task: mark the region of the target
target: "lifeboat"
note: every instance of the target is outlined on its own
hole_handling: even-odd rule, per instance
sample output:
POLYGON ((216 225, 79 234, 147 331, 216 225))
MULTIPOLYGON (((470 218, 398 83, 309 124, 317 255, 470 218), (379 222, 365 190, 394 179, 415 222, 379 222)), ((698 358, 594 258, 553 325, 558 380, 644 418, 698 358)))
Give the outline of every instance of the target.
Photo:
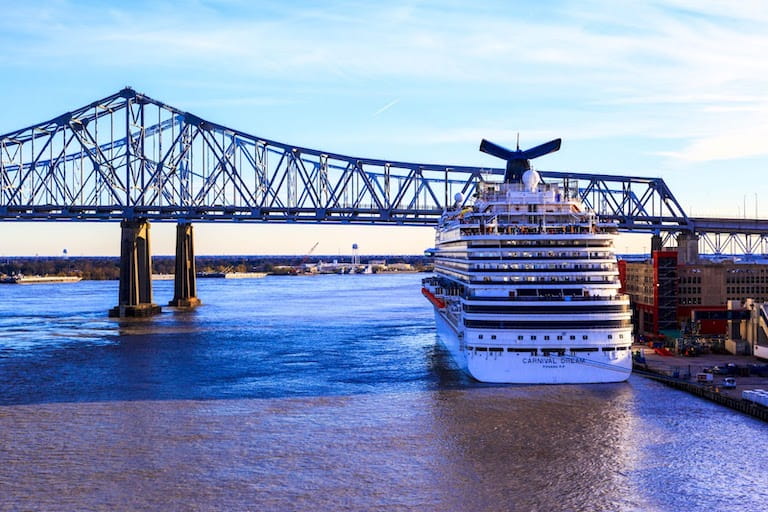
POLYGON ((423 287, 421 290, 423 295, 438 309, 445 309, 445 302, 441 299, 434 296, 427 288, 423 287))

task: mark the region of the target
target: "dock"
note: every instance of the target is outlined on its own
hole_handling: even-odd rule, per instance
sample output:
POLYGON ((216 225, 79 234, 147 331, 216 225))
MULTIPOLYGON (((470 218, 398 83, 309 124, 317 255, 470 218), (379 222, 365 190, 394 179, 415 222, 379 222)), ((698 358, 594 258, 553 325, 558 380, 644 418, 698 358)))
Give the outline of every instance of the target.
POLYGON ((640 353, 645 362, 638 362, 636 357, 633 366, 633 373, 719 404, 764 421, 768 422, 768 408, 755 402, 742 397, 745 391, 768 389, 768 372, 752 373, 750 369, 767 366, 768 362, 760 360, 752 356, 742 356, 726 354, 707 354, 694 357, 686 357, 678 355, 663 355, 646 346, 635 345, 632 349, 633 354, 640 353), (735 381, 734 387, 723 387, 724 381, 727 377, 732 377, 735 381), (729 373, 711 373, 715 367, 720 371, 728 371, 729 373), (709 374, 711 377, 700 378, 709 374))

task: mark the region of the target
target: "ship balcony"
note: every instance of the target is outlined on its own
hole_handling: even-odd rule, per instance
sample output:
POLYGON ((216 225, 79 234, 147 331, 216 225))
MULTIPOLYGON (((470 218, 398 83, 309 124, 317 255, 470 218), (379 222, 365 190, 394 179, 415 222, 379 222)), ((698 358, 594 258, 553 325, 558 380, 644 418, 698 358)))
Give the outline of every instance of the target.
POLYGON ((486 238, 490 235, 521 236, 526 235, 545 235, 561 237, 569 237, 583 235, 595 236, 606 235, 614 236, 618 233, 618 227, 613 225, 604 227, 567 224, 553 224, 541 225, 533 223, 517 224, 485 225, 475 224, 460 225, 460 239, 472 239, 476 237, 486 238))
POLYGON ((508 276, 486 275, 479 275, 473 273, 461 276, 471 284, 506 285, 529 285, 533 284, 554 285, 571 285, 575 284, 598 285, 606 285, 619 284, 618 276, 614 275, 607 275, 603 277, 592 276, 588 277, 576 276, 562 276, 558 277, 550 276, 545 277, 541 276, 508 276))
POLYGON ((463 271, 459 269, 453 269, 442 267, 435 267, 443 274, 466 283, 477 285, 490 285, 494 286, 503 285, 510 286, 533 285, 556 287, 572 285, 587 285, 593 287, 604 285, 611 287, 618 287, 620 283, 618 276, 614 273, 601 273, 604 275, 585 275, 586 273, 562 275, 512 275, 508 274, 504 275, 463 271))
POLYGON ((545 263, 494 263, 484 262, 470 264, 467 269, 466 263, 454 268, 462 268, 473 272, 484 273, 495 273, 504 272, 514 274, 521 273, 526 274, 535 273, 539 273, 554 277, 558 277, 575 273, 583 273, 591 276, 600 275, 618 275, 617 269, 617 265, 606 262, 604 263, 573 263, 569 262, 545 263))
POLYGON ((464 312, 464 318, 468 320, 498 320, 502 319, 506 322, 525 322, 540 321, 545 323, 550 322, 552 328, 556 328, 558 322, 600 320, 614 320, 618 321, 622 320, 629 321, 631 317, 630 311, 622 312, 612 312, 588 311, 572 313, 568 312, 557 313, 557 306, 552 306, 548 312, 534 313, 528 313, 522 312, 518 314, 512 313, 470 313, 464 312))
POLYGON ((629 296, 625 294, 599 295, 554 295, 542 296, 544 295, 512 296, 508 295, 502 296, 478 296, 471 293, 461 299, 463 303, 469 305, 485 305, 490 302, 499 303, 511 302, 516 303, 524 303, 529 302, 536 305, 543 306, 551 305, 556 306, 561 305, 565 302, 583 302, 628 305, 630 304, 629 296))
MULTIPOLYGON (((486 248, 474 248, 469 250, 467 259, 441 257, 435 261, 446 261, 450 260, 467 261, 474 265, 479 265, 496 263, 500 265, 520 265, 519 269, 531 268, 527 265, 563 265, 567 264, 578 265, 616 265, 615 255, 609 254, 590 256, 586 253, 576 255, 556 254, 552 256, 534 256, 529 253, 511 251, 506 248, 501 250, 486 248)), ((547 267, 537 267, 545 271, 547 267)), ((582 270, 590 270, 586 266, 582 270)))

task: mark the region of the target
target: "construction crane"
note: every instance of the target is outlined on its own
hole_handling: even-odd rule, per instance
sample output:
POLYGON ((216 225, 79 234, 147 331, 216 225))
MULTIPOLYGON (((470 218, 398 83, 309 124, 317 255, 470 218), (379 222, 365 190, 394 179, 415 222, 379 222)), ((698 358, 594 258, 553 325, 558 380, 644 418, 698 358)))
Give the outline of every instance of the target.
POLYGON ((319 244, 319 241, 315 243, 305 255, 300 262, 297 269, 298 272, 304 271, 303 267, 319 244))

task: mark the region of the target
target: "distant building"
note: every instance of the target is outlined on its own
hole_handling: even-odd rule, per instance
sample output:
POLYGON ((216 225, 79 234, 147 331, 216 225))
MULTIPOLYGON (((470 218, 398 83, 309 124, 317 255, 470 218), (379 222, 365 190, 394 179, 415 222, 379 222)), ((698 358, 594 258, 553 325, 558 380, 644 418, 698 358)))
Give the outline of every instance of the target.
MULTIPOLYGON (((748 311, 748 317, 738 322, 729 322, 729 337, 735 340, 734 345, 742 339, 749 348, 747 351, 760 358, 764 359, 768 359, 768 302, 757 302, 747 298, 742 309, 748 311)), ((734 346, 735 351, 739 348, 734 346)))
POLYGON ((728 321, 744 313, 735 313, 740 308, 728 308, 729 301, 737 301, 743 305, 748 297, 759 303, 768 301, 768 263, 741 263, 734 260, 715 262, 700 258, 696 250, 696 237, 679 237, 678 248, 660 248, 653 251, 649 260, 641 262, 619 260, 619 272, 623 291, 630 295, 637 334, 654 335, 665 333, 673 335, 686 323, 702 334, 726 334, 728 321))

